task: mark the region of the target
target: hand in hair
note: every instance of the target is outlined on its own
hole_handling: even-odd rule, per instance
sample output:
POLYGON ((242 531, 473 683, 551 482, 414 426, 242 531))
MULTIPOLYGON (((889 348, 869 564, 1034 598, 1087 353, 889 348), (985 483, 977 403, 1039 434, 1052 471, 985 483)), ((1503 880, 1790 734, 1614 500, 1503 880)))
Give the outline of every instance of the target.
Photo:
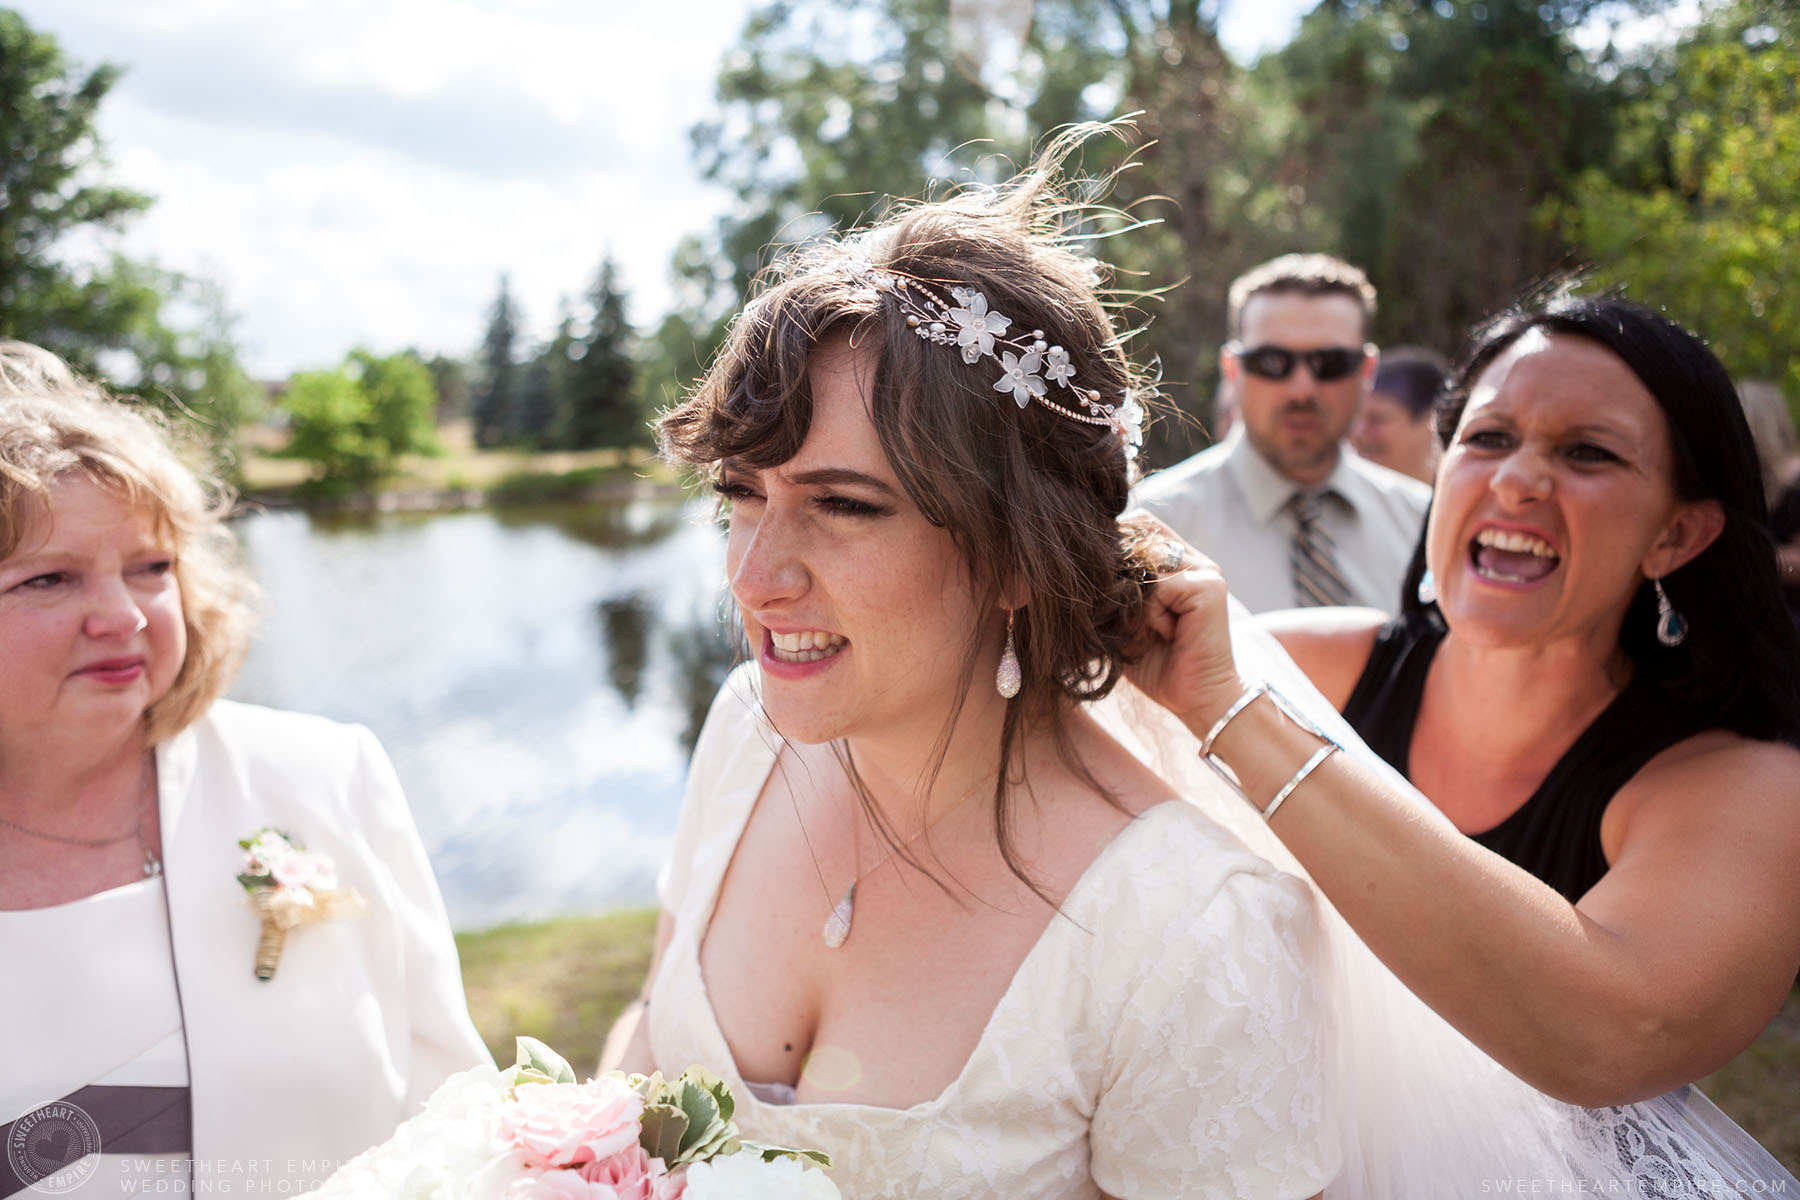
POLYGON ((1227 583, 1217 564, 1186 543, 1163 522, 1147 514, 1135 511, 1120 520, 1133 559, 1145 564, 1147 598, 1143 611, 1144 629, 1129 650, 1126 674, 1136 687, 1191 726, 1205 730, 1246 689, 1234 662, 1229 632, 1227 583), (1178 568, 1169 573, 1157 568, 1174 559, 1178 568))

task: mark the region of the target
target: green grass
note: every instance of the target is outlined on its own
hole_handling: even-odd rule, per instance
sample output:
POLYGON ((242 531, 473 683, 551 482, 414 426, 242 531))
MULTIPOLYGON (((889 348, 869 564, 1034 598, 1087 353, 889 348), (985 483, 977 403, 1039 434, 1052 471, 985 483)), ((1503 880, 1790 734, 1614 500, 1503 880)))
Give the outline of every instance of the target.
MULTIPOLYGON (((630 910, 601 916, 565 918, 539 924, 506 926, 457 936, 471 1011, 481 1034, 501 1066, 514 1061, 513 1037, 525 1033, 548 1043, 582 1073, 593 1070, 611 1022, 640 988, 652 950, 656 917, 654 910, 630 910)), ((1800 1174, 1800 991, 1797 987, 1762 1037, 1725 1068, 1700 1082, 1703 1091, 1790 1170, 1800 1174)))
POLYGON ((638 993, 649 965, 656 921, 655 910, 632 910, 597 916, 572 917, 536 924, 503 926, 482 932, 457 934, 469 1004, 479 1031, 500 1066, 510 1065, 515 1059, 514 1038, 525 1033, 549 1044, 584 1076, 596 1068, 607 1031, 626 1003, 638 993))
MULTIPOLYGON (((678 486, 676 475, 645 448, 536 452, 518 448, 486 449, 474 447, 465 421, 441 429, 438 453, 402 456, 393 474, 377 484, 373 490, 387 492, 434 492, 472 490, 485 492, 498 502, 577 497, 594 488, 645 481, 672 488, 678 486)), ((314 464, 284 456, 285 432, 257 428, 247 433, 236 454, 242 491, 267 500, 329 498, 354 490, 345 485, 320 484, 314 464)))
POLYGON ((1701 1082, 1701 1089, 1724 1111, 1748 1131, 1790 1171, 1800 1176, 1800 988, 1795 989, 1763 1035, 1727 1066, 1701 1082))

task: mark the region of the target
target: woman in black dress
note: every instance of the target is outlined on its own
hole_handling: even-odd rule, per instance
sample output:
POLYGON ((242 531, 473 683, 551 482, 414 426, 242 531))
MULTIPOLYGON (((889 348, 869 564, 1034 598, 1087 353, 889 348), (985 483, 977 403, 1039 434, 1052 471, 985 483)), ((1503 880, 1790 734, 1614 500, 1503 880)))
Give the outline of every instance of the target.
POLYGON ((1436 495, 1397 622, 1365 610, 1312 610, 1276 618, 1274 632, 1326 697, 1450 819, 1423 821, 1384 782, 1337 755, 1267 699, 1247 696, 1224 629, 1225 582, 1206 562, 1157 587, 1161 641, 1138 666, 1139 683, 1204 739, 1365 941, 1421 998, 1501 1063, 1551 1096, 1597 1106, 1645 1098, 1708 1074, 1748 1046, 1783 1002, 1800 960, 1800 767, 1796 637, 1780 599, 1755 453, 1727 373, 1698 340, 1666 318, 1621 301, 1565 298, 1506 314, 1483 329, 1448 394, 1436 495))

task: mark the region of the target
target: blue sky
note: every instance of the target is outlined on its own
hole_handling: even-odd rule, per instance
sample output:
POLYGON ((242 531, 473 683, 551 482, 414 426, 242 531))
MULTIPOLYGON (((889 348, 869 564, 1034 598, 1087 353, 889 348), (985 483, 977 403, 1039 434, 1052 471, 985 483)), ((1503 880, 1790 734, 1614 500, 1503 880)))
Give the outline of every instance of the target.
MULTIPOLYGON (((686 130, 708 112, 719 57, 738 36, 750 0, 261 0, 9 0, 35 28, 52 33, 76 64, 115 63, 128 69, 101 111, 114 179, 150 193, 158 202, 121 240, 127 252, 222 284, 248 367, 262 378, 335 363, 353 346, 465 354, 477 344, 502 271, 508 271, 534 332, 553 325, 559 296, 580 294, 608 249, 619 259, 638 322, 658 318, 669 302, 668 261, 679 237, 706 229, 727 200, 701 183, 691 164, 686 130)), ((1312 0, 1249 0, 1229 5, 1222 33, 1233 54, 1246 59, 1286 39, 1312 0)))

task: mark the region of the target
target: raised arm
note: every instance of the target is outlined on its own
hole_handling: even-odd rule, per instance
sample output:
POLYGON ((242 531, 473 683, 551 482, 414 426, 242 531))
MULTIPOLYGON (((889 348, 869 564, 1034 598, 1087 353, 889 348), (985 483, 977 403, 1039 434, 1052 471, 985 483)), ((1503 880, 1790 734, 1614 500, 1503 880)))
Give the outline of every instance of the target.
MULTIPOLYGON (((1659 755, 1615 802, 1609 874, 1573 906, 1529 873, 1468 840, 1348 755, 1333 755, 1306 779, 1270 823, 1365 942, 1423 1000, 1501 1063, 1543 1091, 1572 1102, 1595 1106, 1644 1098, 1699 1077, 1741 1052, 1778 1008, 1800 962, 1800 879, 1790 866, 1800 852, 1800 752, 1715 733, 1659 755)), ((1153 640, 1133 672, 1138 684, 1202 737, 1245 688, 1231 657, 1223 580, 1212 565, 1189 549, 1190 570, 1157 585, 1151 608, 1153 640)), ((1213 749, 1237 774, 1250 801, 1262 808, 1322 743, 1264 699, 1251 703, 1222 733, 1213 749)))

